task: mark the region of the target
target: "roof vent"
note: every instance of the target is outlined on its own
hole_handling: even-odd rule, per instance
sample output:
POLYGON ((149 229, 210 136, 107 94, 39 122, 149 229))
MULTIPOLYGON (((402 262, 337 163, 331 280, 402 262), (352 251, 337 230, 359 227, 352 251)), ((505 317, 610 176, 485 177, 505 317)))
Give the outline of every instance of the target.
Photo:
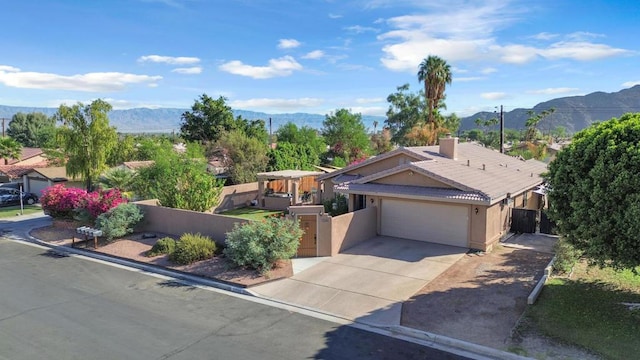
POLYGON ((486 165, 484 164, 482 164, 482 169, 485 170, 486 170, 486 165))
POLYGON ((470 161, 468 158, 467 162, 467 166, 470 166, 470 161))

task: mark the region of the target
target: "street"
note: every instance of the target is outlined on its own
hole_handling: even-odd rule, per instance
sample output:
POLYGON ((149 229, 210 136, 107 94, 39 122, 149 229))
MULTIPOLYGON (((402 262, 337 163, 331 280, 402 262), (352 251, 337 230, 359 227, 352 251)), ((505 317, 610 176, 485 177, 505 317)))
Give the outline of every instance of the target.
POLYGON ((458 356, 408 342, 211 291, 71 256, 62 256, 55 252, 0 238, 0 359, 297 359, 463 359, 458 356))

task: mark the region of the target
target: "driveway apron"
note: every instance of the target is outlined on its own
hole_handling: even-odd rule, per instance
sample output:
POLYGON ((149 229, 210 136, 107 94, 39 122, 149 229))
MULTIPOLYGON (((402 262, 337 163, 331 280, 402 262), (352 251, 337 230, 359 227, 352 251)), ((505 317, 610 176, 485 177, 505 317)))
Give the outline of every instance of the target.
POLYGON ((432 243, 388 237, 375 237, 355 246, 336 256, 328 258, 289 278, 253 287, 250 290, 259 296, 302 306, 352 320, 379 325, 399 325, 400 321, 402 302, 408 299, 414 294, 460 259, 469 249, 432 243))

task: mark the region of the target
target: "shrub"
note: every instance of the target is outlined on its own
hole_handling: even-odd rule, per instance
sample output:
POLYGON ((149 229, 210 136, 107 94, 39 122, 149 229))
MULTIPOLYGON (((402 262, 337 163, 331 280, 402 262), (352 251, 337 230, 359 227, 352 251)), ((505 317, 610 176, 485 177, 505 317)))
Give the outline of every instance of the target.
POLYGON ((88 193, 86 195, 82 201, 80 202, 75 210, 75 218, 82 221, 93 222, 98 216, 119 205, 128 201, 118 189, 112 189, 108 190, 100 190, 88 193))
POLYGON ((186 265, 194 262, 211 258, 214 256, 216 249, 216 243, 210 238, 202 235, 198 233, 194 234, 188 233, 184 233, 176 243, 174 251, 169 255, 169 259, 173 262, 179 265, 186 265))
POLYGON ((112 240, 133 232, 133 227, 142 220, 143 214, 137 205, 129 203, 123 203, 98 216, 95 223, 95 227, 103 231, 103 235, 110 241, 112 240))
POLYGON ((42 190, 42 195, 40 199, 44 212, 54 218, 58 218, 73 219, 75 209, 80 207, 87 195, 85 190, 77 188, 66 188, 63 184, 59 184, 42 190))
POLYGON ((162 254, 166 254, 170 255, 174 252, 176 245, 176 240, 172 238, 168 237, 164 237, 156 241, 156 242, 153 246, 146 254, 147 257, 152 257, 157 256, 162 254))
POLYGON ((266 273, 280 260, 289 259, 297 253, 300 237, 304 234, 297 221, 283 218, 269 217, 263 220, 250 222, 242 225, 236 224, 231 232, 227 233, 226 247, 223 253, 238 266, 247 266, 266 273))
POLYGON ((326 200, 323 204, 325 213, 327 213, 332 216, 336 216, 344 214, 348 212, 348 204, 347 197, 341 194, 337 194, 335 198, 326 200))
POLYGON ((580 256, 580 252, 572 245, 565 240, 564 238, 560 238, 554 246, 555 254, 555 259, 553 265, 554 270, 559 273, 570 273, 580 256))

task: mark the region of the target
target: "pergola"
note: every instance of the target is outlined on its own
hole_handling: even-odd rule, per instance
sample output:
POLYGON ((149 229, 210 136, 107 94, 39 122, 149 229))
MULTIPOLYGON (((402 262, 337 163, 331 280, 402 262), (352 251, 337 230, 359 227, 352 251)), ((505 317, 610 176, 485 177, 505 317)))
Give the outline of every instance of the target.
MULTIPOLYGON (((300 192, 300 187, 302 179, 309 177, 315 177, 323 174, 325 172, 296 170, 283 170, 281 171, 265 172, 257 174, 258 186, 258 201, 261 206, 265 207, 266 205, 264 199, 267 197, 265 189, 265 183, 275 180, 282 180, 284 183, 284 192, 280 194, 273 194, 277 197, 286 197, 291 199, 290 205, 302 204, 302 200, 300 192)), ((320 183, 314 180, 316 189, 320 189, 320 183)))

